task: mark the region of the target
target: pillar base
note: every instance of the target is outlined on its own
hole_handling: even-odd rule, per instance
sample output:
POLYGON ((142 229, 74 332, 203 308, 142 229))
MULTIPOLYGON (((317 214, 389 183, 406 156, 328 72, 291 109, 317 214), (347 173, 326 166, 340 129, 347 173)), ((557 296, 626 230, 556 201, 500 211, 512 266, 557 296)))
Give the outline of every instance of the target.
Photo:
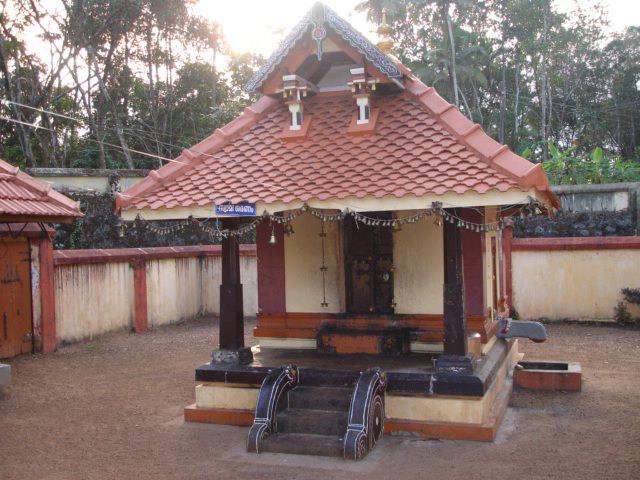
POLYGON ((253 355, 250 348, 240 348, 242 349, 232 350, 219 349, 212 352, 212 358, 211 363, 233 364, 243 365, 253 362, 253 355))
POLYGON ((434 361, 434 365, 436 369, 437 373, 451 373, 468 374, 473 373, 473 355, 469 353, 463 356, 457 355, 441 355, 436 359, 434 361))

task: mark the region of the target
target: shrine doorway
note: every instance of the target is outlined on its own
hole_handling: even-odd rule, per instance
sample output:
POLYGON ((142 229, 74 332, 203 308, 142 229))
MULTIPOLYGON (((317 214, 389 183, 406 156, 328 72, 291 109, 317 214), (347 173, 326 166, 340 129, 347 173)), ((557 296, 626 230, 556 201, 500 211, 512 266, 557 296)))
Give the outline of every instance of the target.
MULTIPOLYGON (((394 314, 393 246, 393 233, 391 228, 376 228, 349 217, 344 222, 344 238, 346 293, 346 314, 394 314)), ((371 212, 366 215, 372 218, 387 220, 391 218, 391 212, 371 212)))

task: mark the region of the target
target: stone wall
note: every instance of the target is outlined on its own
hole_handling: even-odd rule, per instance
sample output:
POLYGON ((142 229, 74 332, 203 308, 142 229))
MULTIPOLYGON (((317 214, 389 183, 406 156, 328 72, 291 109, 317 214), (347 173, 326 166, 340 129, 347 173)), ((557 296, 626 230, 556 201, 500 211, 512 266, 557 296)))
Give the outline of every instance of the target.
POLYGON ((516 220, 514 235, 518 238, 555 237, 590 237, 613 236, 631 236, 640 234, 640 183, 618 183, 614 184, 576 185, 566 185, 554 186, 553 190, 558 196, 561 202, 561 209, 555 217, 550 219, 542 216, 516 220))

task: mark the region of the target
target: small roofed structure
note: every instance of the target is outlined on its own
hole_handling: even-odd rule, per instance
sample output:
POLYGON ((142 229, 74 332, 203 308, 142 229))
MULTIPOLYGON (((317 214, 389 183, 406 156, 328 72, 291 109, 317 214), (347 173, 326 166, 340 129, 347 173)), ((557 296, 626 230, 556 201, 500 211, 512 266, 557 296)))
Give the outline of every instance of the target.
POLYGON ((220 293, 220 346, 209 363, 197 369, 196 404, 184 412, 188 420, 251 425, 248 450, 330 454, 359 459, 370 450, 383 430, 444 438, 493 439, 510 393, 509 373, 517 357, 516 335, 543 341, 545 329, 535 324, 511 325, 507 320, 509 298, 503 257, 511 216, 553 211, 559 205, 543 169, 502 146, 391 56, 371 43, 332 10, 319 2, 302 20, 245 88, 263 94, 245 113, 117 197, 117 207, 125 220, 180 219, 201 224, 201 219, 220 219, 218 228, 206 227, 223 242, 223 275, 220 293), (254 333, 261 345, 251 350, 244 347, 241 280, 239 276, 238 233, 257 229, 259 319, 254 333), (327 419, 308 410, 328 410, 327 419))
POLYGON ((0 159, 0 223, 37 222, 67 223, 78 217, 82 217, 79 206, 79 202, 75 201, 56 191, 49 185, 36 180, 16 167, 0 159))
POLYGON ((49 352, 54 350, 56 345, 55 324, 55 311, 53 285, 53 229, 44 225, 49 222, 64 223, 83 216, 77 202, 55 191, 48 185, 38 181, 6 162, 0 159, 0 299, 0 317, 4 323, 0 332, 0 359, 24 353, 39 351, 49 352))

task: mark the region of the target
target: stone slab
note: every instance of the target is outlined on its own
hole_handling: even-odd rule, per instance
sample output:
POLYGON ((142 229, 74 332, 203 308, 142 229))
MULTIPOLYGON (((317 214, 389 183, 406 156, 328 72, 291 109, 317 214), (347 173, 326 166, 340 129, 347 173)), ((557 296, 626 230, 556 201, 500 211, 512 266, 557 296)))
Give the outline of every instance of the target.
POLYGON ((8 386, 11 382, 11 366, 9 365, 4 364, 0 364, 0 388, 3 387, 8 386))
POLYGON ((11 366, 4 364, 0 364, 0 400, 4 399, 4 391, 5 387, 11 383, 11 366))

